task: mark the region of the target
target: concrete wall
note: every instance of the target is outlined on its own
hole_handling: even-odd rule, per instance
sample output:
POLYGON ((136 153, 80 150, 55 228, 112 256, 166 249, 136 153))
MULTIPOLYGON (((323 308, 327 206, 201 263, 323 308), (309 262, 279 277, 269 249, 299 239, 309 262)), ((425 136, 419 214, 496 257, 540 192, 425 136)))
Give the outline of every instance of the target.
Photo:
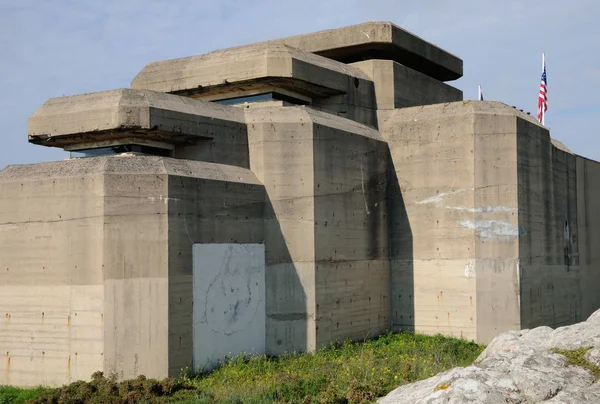
POLYGON ((312 121, 304 108, 295 107, 266 108, 248 109, 246 113, 248 128, 251 169, 265 186, 266 196, 265 219, 266 299, 266 350, 268 355, 297 350, 312 350, 316 348, 315 241, 314 221, 315 216, 312 121))
POLYGON ((392 326, 394 330, 410 330, 430 334, 441 333, 475 339, 477 334, 475 246, 474 230, 459 223, 473 220, 474 204, 474 117, 469 108, 457 103, 446 113, 442 112, 444 105, 402 109, 379 113, 381 133, 388 142, 392 164, 389 187, 392 296, 392 326))
POLYGON ((266 109, 247 109, 251 168, 265 185, 270 208, 265 218, 267 274, 267 353, 278 353, 291 350, 313 350, 334 340, 350 337, 361 338, 375 335, 389 327, 389 283, 386 210, 386 146, 376 131, 352 121, 304 107, 287 107, 266 109))
MULTIPOLYGON (((135 377, 142 374, 148 377, 166 377, 169 362, 168 341, 169 330, 168 313, 168 236, 167 205, 164 198, 167 194, 167 176, 162 159, 157 157, 128 157, 104 157, 104 197, 103 260, 105 306, 104 361, 104 370, 107 375, 114 373, 123 378, 135 377)), ((82 159, 75 162, 82 162, 88 159, 82 159)))
POLYGON ((398 189, 390 195, 395 207, 392 213, 392 280, 393 324, 395 329, 414 329, 419 332, 442 333, 487 342, 499 332, 520 327, 519 302, 519 224, 517 190, 516 118, 512 109, 499 103, 461 102, 398 110, 388 113, 380 113, 382 132, 388 141, 398 189))
POLYGON ((563 147, 555 146, 544 128, 528 116, 503 104, 491 102, 464 102, 380 112, 380 127, 389 144, 394 168, 389 177, 397 177, 397 189, 390 185, 391 216, 393 323, 395 329, 414 329, 421 332, 464 336, 486 344, 501 332, 544 325, 559 326, 580 321, 600 306, 595 292, 600 286, 592 244, 596 236, 593 226, 598 211, 589 203, 595 195, 595 186, 587 176, 599 168, 599 164, 575 156, 563 147))
POLYGON ((312 108, 327 112, 331 114, 350 119, 368 126, 376 128, 377 124, 376 90, 373 82, 368 80, 366 76, 362 77, 347 77, 347 89, 344 94, 331 96, 324 98, 314 98, 311 104, 312 108))
POLYGON ((600 299, 597 291, 600 287, 600 272, 597 266, 598 260, 594 242, 598 240, 597 231, 598 210, 592 202, 596 196, 599 187, 591 179, 600 168, 599 163, 574 155, 566 149, 553 146, 547 130, 521 119, 517 124, 519 131, 518 143, 519 181, 519 223, 524 232, 520 240, 521 286, 521 309, 522 327, 528 328, 543 325, 555 327, 582 321, 600 306, 600 299))
POLYGON ((600 188, 597 183, 600 176, 600 163, 579 156, 575 156, 576 165, 577 219, 577 229, 580 272, 579 280, 580 288, 580 318, 586 318, 600 307, 600 271, 599 267, 600 259, 600 214, 600 204, 596 201, 600 200, 600 188))
POLYGON ((192 367, 193 351, 193 259, 192 250, 194 244, 231 243, 264 243, 263 218, 265 207, 265 196, 264 187, 249 170, 236 167, 188 160, 163 159, 168 177, 168 193, 163 202, 168 208, 168 228, 169 314, 168 322, 169 326, 168 348, 169 354, 168 375, 179 376, 183 368, 192 367))
POLYGON ((376 98, 376 109, 381 110, 410 107, 420 105, 427 105, 447 102, 462 101, 463 97, 462 91, 417 71, 391 60, 380 60, 375 59, 350 64, 360 69, 374 82, 376 98))
POLYGON ((474 141, 473 150, 475 167, 474 178, 474 195, 473 218, 461 222, 462 227, 475 230, 474 246, 476 286, 477 324, 477 342, 488 344, 499 333, 520 328, 519 297, 520 290, 519 267, 520 214, 518 208, 517 163, 516 147, 518 134, 516 110, 500 103, 484 102, 469 102, 474 119, 474 141))
POLYGON ((222 244, 195 244, 193 248, 194 265, 193 282, 193 326, 194 350, 193 361, 195 370, 211 370, 227 357, 234 357, 240 354, 265 354, 265 265, 264 244, 246 244, 224 243, 222 244))
POLYGON ((313 115, 313 130, 315 221, 316 300, 317 306, 317 346, 324 346, 333 341, 348 338, 363 340, 389 330, 390 322, 390 276, 387 211, 387 146, 378 132, 360 126, 352 127, 347 121, 323 115, 313 115))
POLYGON ((0 255, 3 268, 0 303, 5 315, 5 325, 0 332, 0 340, 6 348, 1 384, 26 385, 57 385, 88 378, 98 369, 128 379, 144 373, 148 378, 178 375, 181 369, 192 364, 192 243, 197 242, 263 242, 264 189, 250 171, 238 167, 157 157, 116 156, 80 159, 26 166, 10 166, 0 172, 1 197, 0 202, 0 255))
POLYGON ((87 380, 94 371, 103 369, 104 336, 103 255, 103 208, 104 180, 99 174, 103 167, 98 161, 86 161, 83 165, 70 162, 62 162, 6 167, 0 173, 0 305, 4 319, 0 332, 0 343, 3 359, 0 363, 0 385, 14 385, 31 386, 39 384, 58 385, 81 379, 87 380))

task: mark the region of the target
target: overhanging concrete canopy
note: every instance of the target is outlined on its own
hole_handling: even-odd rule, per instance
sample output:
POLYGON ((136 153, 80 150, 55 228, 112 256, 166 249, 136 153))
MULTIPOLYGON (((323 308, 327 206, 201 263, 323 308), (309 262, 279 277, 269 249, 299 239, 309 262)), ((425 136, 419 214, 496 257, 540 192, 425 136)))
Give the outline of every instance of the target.
POLYGON ((263 43, 216 51, 202 55, 150 63, 132 80, 131 87, 137 89, 146 89, 194 97, 209 98, 216 95, 222 98, 242 93, 247 94, 254 90, 269 89, 288 91, 308 97, 325 97, 347 93, 349 85, 359 86, 361 81, 371 81, 363 72, 354 67, 282 44, 263 43))
POLYGON ((237 108, 146 90, 118 89, 109 91, 55 98, 50 99, 33 114, 28 119, 28 134, 29 142, 46 146, 73 148, 73 145, 95 142, 139 138, 171 144, 181 143, 196 138, 212 138, 228 131, 246 131, 243 112, 237 108))
POLYGON ((369 22, 361 24, 274 40, 268 43, 282 43, 338 61, 348 63, 371 59, 384 59, 393 60, 415 70, 441 81, 455 80, 463 76, 463 61, 458 57, 389 22, 369 22))

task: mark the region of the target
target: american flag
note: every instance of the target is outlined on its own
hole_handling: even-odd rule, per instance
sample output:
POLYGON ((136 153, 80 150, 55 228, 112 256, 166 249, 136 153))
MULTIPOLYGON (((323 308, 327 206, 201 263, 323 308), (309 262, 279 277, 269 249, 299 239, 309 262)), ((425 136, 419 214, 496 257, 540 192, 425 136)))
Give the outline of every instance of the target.
POLYGON ((544 115, 548 108, 547 101, 547 85, 546 68, 544 62, 543 68, 543 72, 541 77, 541 81, 538 99, 538 114, 537 118, 539 122, 544 123, 544 115))

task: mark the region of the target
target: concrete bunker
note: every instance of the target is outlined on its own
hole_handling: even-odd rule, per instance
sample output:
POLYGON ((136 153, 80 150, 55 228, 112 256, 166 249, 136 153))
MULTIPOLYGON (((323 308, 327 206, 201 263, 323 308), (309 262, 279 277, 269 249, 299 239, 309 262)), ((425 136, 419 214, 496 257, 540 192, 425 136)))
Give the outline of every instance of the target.
POLYGON ((131 88, 50 99, 29 118, 28 140, 35 145, 63 148, 73 154, 65 161, 5 167, 0 173, 0 306, 7 316, 0 337, 6 344, 6 359, 0 366, 0 383, 26 386, 86 380, 98 369, 124 378, 177 376, 183 367, 213 366, 218 355, 253 350, 274 354, 295 350, 315 350, 341 338, 368 338, 393 329, 442 334, 486 342, 502 331, 545 325, 555 326, 578 322, 600 307, 598 253, 600 216, 593 202, 600 190, 593 181, 600 164, 576 155, 549 137, 549 131, 526 114, 498 102, 464 101, 462 92, 445 82, 462 77, 462 60, 388 22, 370 23, 212 52, 207 55, 150 63, 132 80, 131 88))

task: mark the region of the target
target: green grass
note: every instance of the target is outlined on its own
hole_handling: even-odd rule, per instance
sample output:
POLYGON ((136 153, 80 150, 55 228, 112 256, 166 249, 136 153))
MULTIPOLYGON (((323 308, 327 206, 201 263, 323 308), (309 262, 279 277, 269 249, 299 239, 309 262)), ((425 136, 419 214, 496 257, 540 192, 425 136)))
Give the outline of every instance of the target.
POLYGON ((29 389, 22 389, 13 387, 5 386, 0 386, 0 404, 24 403, 29 400, 37 396, 41 393, 47 389, 40 387, 29 389))
MULTIPOLYGON (((91 383, 80 382, 61 388, 38 392, 32 403, 75 402, 125 402, 129 399, 144 402, 212 403, 218 402, 243 403, 295 402, 302 403, 355 403, 372 402, 400 385, 426 378, 456 366, 465 366, 471 364, 484 348, 473 343, 439 336, 430 337, 409 333, 388 334, 363 343, 348 342, 320 350, 313 354, 289 354, 275 358, 263 356, 238 357, 227 360, 214 372, 194 375, 185 374, 179 379, 166 379, 162 381, 139 379, 118 383, 97 375, 91 383)), ((26 399, 15 399, 6 403, 23 403, 26 399)), ((0 404, 4 396, 0 392, 0 404)))
POLYGON ((552 349, 553 353, 554 352, 565 356, 571 365, 581 367, 591 372, 597 382, 600 378, 600 367, 594 365, 590 363, 585 359, 585 354, 593 347, 584 347, 578 349, 572 350, 552 349))

